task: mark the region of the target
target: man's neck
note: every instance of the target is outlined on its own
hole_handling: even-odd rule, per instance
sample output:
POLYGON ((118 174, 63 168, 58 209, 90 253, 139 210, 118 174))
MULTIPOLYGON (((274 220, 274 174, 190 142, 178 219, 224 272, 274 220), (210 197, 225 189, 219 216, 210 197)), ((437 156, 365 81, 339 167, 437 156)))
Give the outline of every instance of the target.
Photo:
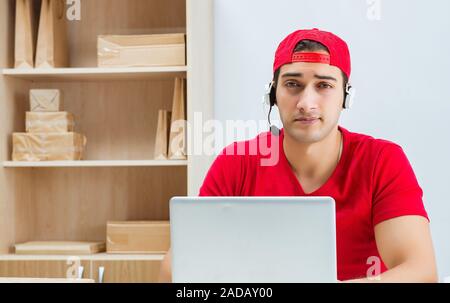
POLYGON ((336 167, 340 158, 342 149, 342 143, 341 145, 342 136, 341 132, 336 128, 325 138, 322 141, 314 143, 302 143, 297 141, 286 133, 284 137, 283 146, 286 157, 292 168, 295 174, 299 177, 311 179, 319 179, 326 175, 330 175, 336 167))

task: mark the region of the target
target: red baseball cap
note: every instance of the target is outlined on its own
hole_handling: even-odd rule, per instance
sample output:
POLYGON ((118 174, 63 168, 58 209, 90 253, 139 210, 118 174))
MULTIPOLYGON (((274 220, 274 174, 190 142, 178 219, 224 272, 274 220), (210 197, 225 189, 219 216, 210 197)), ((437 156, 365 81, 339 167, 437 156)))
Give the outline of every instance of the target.
POLYGON ((323 63, 335 66, 342 70, 347 77, 350 78, 351 70, 351 63, 349 50, 345 41, 332 33, 324 31, 315 28, 310 30, 299 30, 292 33, 285 38, 280 44, 275 54, 275 57, 273 69, 274 72, 282 66, 288 64, 295 62, 308 62, 323 63), (327 47, 330 55, 311 52, 294 52, 296 45, 303 40, 311 40, 319 42, 327 47))

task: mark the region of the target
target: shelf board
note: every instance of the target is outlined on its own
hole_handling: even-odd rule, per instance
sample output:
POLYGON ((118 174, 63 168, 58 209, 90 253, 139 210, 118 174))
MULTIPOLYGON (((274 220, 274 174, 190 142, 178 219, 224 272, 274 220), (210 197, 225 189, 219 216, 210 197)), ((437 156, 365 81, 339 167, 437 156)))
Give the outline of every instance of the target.
POLYGON ((2 73, 6 76, 31 81, 74 81, 72 80, 84 81, 124 80, 149 79, 162 79, 178 77, 186 77, 187 66, 169 66, 167 67, 144 67, 122 68, 101 68, 97 67, 89 68, 55 68, 23 69, 3 69, 2 73))
POLYGON ((5 168, 28 168, 51 167, 150 167, 179 166, 187 166, 188 162, 187 160, 110 160, 104 161, 98 160, 100 161, 51 161, 31 162, 6 161, 2 163, 5 168))
MULTIPOLYGON (((96 254, 84 255, 75 255, 82 260, 94 260, 105 261, 109 260, 113 261, 130 260, 163 260, 165 254, 117 254, 101 253, 96 254)), ((5 254, 0 256, 0 261, 19 261, 52 260, 67 260, 75 256, 63 255, 27 255, 9 254, 5 254)))

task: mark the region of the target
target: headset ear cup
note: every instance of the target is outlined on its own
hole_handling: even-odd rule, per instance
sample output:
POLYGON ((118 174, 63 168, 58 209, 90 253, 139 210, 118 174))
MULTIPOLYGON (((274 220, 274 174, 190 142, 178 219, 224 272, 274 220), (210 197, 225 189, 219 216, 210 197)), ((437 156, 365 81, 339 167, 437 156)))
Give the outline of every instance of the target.
POLYGON ((348 105, 349 107, 348 102, 348 95, 346 92, 345 94, 343 106, 344 109, 348 109, 349 108, 348 105))
POLYGON ((270 99, 270 106, 275 106, 277 104, 276 97, 276 87, 277 86, 273 85, 270 91, 270 95, 269 93, 270 99))
POLYGON ((350 109, 352 106, 354 101, 355 93, 355 89, 349 84, 348 83, 345 92, 344 105, 344 109, 350 109))

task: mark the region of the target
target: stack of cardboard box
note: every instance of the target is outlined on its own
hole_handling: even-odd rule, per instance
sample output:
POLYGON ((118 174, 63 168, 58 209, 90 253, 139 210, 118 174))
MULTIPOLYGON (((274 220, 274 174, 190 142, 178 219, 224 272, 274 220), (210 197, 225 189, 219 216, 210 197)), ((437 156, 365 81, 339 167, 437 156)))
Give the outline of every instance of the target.
POLYGON ((67 112, 61 111, 62 103, 61 92, 58 90, 30 90, 30 105, 31 111, 26 113, 26 133, 13 133, 13 152, 12 157, 13 161, 52 161, 75 160, 81 160, 83 156, 86 140, 85 136, 74 132, 74 118, 72 114, 67 112))

